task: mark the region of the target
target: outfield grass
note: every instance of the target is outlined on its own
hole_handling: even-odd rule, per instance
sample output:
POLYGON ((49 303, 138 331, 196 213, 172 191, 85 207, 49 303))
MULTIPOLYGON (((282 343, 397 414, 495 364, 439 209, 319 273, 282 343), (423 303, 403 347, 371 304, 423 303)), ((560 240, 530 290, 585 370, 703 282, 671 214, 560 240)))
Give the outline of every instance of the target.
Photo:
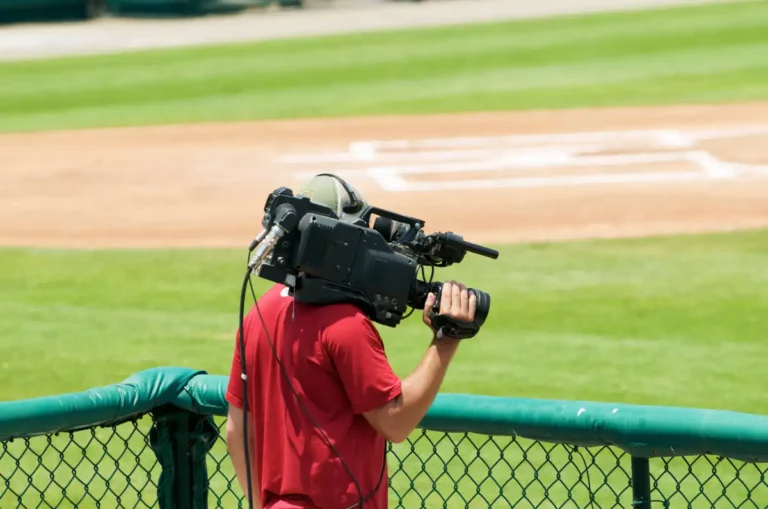
POLYGON ((115 56, 81 57, 0 65, 0 131, 11 131, 135 124, 395 113, 409 113, 727 101, 768 99, 768 2, 736 3, 666 9, 655 11, 590 15, 355 35, 323 37, 200 48, 151 51, 115 56))
MULTIPOLYGON (((437 272, 436 279, 456 277, 493 295, 492 313, 480 337, 464 343, 444 385, 444 391, 545 398, 584 399, 720 408, 768 414, 768 402, 758 388, 768 347, 764 340, 768 324, 768 230, 720 235, 502 246, 499 261, 470 256, 462 264, 437 272)), ((181 365, 227 375, 234 344, 244 250, 136 251, 69 251, 0 249, 0 336, 6 338, 0 345, 0 401, 83 389, 118 381, 139 370, 162 365, 181 365)), ((427 344, 426 330, 415 315, 395 329, 380 327, 396 371, 403 376, 414 368, 427 344)), ((256 279, 256 290, 265 289, 265 282, 256 279)))
MULTIPOLYGON (((764 340, 768 324, 768 230, 725 234, 506 246, 497 261, 474 257, 436 274, 438 279, 457 278, 492 294, 492 314, 480 336, 463 344, 447 376, 443 391, 522 397, 574 399, 703 407, 768 414, 768 404, 760 389, 768 347, 764 340)), ((0 249, 0 337, 0 401, 86 389, 118 381, 139 370, 155 366, 181 365, 227 375, 234 345, 239 285, 245 259, 243 250, 151 251, 72 251, 0 249)), ((500 449, 491 443, 482 447, 482 461, 473 454, 483 436, 457 446, 433 432, 430 441, 422 438, 415 445, 416 456, 408 444, 397 445, 391 461, 394 507, 401 493, 405 507, 417 507, 419 498, 429 495, 433 505, 457 487, 464 497, 476 496, 475 484, 500 457, 500 449), (444 474, 434 485, 432 479, 446 469, 456 481, 444 474)), ((526 440, 494 439, 500 448, 507 447, 502 462, 492 466, 496 482, 506 482, 513 464, 518 482, 533 482, 533 468, 539 469, 538 480, 524 491, 512 481, 503 494, 565 505, 569 495, 585 507, 586 485, 576 485, 582 459, 561 446, 533 446, 526 440), (547 492, 539 482, 553 485, 547 492)), ((134 457, 157 478, 158 469, 140 434, 129 437, 127 453, 120 437, 103 447, 85 432, 63 454, 82 480, 96 474, 91 464, 106 452, 119 457, 124 473, 136 468, 134 457), (91 460, 81 461, 83 448, 91 460)), ((428 341, 424 328, 415 316, 396 329, 380 328, 397 373, 405 376, 415 367, 428 341)), ((23 455, 21 464, 41 489, 51 481, 30 450, 42 451, 47 445, 42 437, 29 446, 16 441, 0 459, 0 472, 16 471, 14 455, 23 455)), ((684 460, 676 459, 668 467, 654 459, 653 470, 663 493, 672 493, 684 477, 683 490, 689 498, 698 495, 698 485, 684 460)), ((223 493, 230 501, 232 472, 222 441, 213 454, 223 462, 218 473, 212 461, 211 500, 223 493)), ((759 469, 747 466, 738 476, 748 486, 761 486, 754 495, 757 503, 768 498, 759 469)), ((618 466, 611 452, 583 452, 585 460, 608 473, 618 466)), ((134 473, 123 502, 135 501, 137 492, 152 500, 154 487, 140 488, 147 475, 134 473)), ((72 473, 51 449, 43 462, 65 485, 72 473)), ((626 507, 629 503, 626 479, 617 469, 606 477, 626 507)), ((609 507, 618 499, 605 485, 598 492, 598 506, 609 507)), ((692 469, 700 481, 711 477, 712 467, 704 460, 692 469)), ((25 474, 10 477, 11 488, 19 492, 31 486, 25 474)), ((493 481, 487 479, 480 492, 493 499, 500 491, 493 481)), ((109 478, 115 467, 110 460, 101 460, 99 475, 109 478)), ((106 486, 98 476, 88 489, 98 498, 106 486)), ((712 498, 722 494, 722 486, 712 479, 706 491, 712 498)), ((84 494, 82 485, 73 483, 67 493, 75 501, 84 494)), ((607 479, 592 466, 592 491, 607 479)), ((728 488, 728 496, 743 500, 743 484, 728 488)), ((109 489, 123 491, 126 477, 118 475, 109 489)), ((717 467, 726 482, 734 475, 732 466, 717 467)), ((52 443, 62 449, 69 439, 60 435, 52 443)), ((16 498, 8 491, 0 502, 13 504, 16 498)), ((112 436, 106 429, 95 434, 103 442, 112 436)), ((46 495, 58 499, 60 490, 51 488, 46 495)), ((133 425, 124 425, 121 436, 128 437, 133 425)), ((34 489, 25 495, 25 501, 36 501, 34 489)), ((620 465, 629 472, 629 458, 623 458, 620 465)), ((266 283, 257 280, 257 292, 266 288, 266 283)), ((693 507, 709 507, 702 498, 693 507)), ((89 501, 78 507, 97 507, 89 501)))

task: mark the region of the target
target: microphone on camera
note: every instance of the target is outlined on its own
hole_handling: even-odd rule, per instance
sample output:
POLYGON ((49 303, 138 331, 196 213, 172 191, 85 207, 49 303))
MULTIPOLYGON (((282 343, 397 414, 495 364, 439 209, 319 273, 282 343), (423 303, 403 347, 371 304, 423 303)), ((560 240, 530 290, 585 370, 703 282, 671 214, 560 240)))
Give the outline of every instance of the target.
POLYGON ((286 232, 279 224, 275 224, 258 244, 256 251, 248 264, 248 268, 252 269, 261 264, 269 253, 270 253, 277 242, 286 232))
POLYGON ((256 251, 247 266, 252 270, 262 263, 277 243, 279 239, 295 228, 298 223, 297 210, 290 204, 282 204, 276 209, 274 223, 269 232, 264 235, 266 230, 262 232, 256 240, 263 239, 256 243, 256 251))

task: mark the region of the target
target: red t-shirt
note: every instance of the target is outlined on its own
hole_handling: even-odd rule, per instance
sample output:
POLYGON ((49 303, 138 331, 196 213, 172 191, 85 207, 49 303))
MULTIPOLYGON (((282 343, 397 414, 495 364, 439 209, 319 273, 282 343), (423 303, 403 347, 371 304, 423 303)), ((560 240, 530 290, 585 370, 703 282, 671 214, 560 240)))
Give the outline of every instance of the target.
MULTIPOLYGON (((384 460, 386 441, 368 422, 362 414, 385 404, 400 394, 402 385, 387 361, 382 341, 372 322, 355 306, 344 304, 313 306, 295 302, 283 285, 275 285, 259 301, 259 307, 276 351, 297 394, 351 470, 365 498, 371 493, 379 481, 384 460)), ((254 496, 260 496, 265 509, 292 508, 345 509, 359 501, 359 494, 348 472, 299 404, 277 362, 263 329, 255 305, 244 319, 249 411, 253 417, 254 433, 252 464, 258 471, 258 484, 253 484, 254 496)), ((242 384, 239 345, 236 344, 226 398, 230 404, 242 409, 242 384)), ((388 474, 386 470, 375 494, 363 502, 363 509, 386 509, 388 505, 388 474)))

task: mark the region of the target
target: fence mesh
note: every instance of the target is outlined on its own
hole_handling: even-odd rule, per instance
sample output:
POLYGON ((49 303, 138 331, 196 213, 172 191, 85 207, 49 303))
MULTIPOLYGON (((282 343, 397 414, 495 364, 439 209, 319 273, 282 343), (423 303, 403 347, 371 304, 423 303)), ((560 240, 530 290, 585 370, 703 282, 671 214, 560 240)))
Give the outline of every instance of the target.
MULTIPOLYGON (((613 447, 585 448, 539 442, 520 438, 417 430, 406 443, 389 446, 389 484, 391 508, 504 508, 630 508, 632 504, 630 456, 613 447)), ((142 416, 118 425, 2 442, 0 448, 0 508, 156 508, 160 468, 149 443, 150 416, 142 416)), ((652 507, 695 508, 768 507, 768 464, 751 464, 725 458, 702 456, 651 459, 652 507)), ((208 455, 209 508, 246 508, 229 459, 224 436, 225 419, 216 417, 219 435, 208 455)))
POLYGON ((157 507, 157 486, 160 470, 148 442, 148 433, 152 422, 150 416, 142 416, 115 426, 98 427, 77 431, 3 441, 0 446, 0 508, 140 508, 157 507))

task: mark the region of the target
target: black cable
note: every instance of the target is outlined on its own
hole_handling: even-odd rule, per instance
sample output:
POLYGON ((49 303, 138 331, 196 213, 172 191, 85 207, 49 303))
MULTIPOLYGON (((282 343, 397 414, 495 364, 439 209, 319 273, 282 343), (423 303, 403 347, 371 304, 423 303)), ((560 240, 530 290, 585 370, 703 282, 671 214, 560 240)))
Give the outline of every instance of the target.
POLYGON ((244 338, 245 333, 243 324, 244 320, 244 307, 246 290, 250 281, 251 267, 247 267, 246 274, 242 285, 240 297, 239 320, 239 338, 241 373, 241 377, 243 385, 243 434, 247 481, 248 497, 248 504, 250 509, 253 509, 253 501, 252 479, 250 466, 248 440, 248 421, 247 417, 248 413, 247 380, 246 365, 245 341, 244 338))
MULTIPOLYGON (((566 449, 570 449, 581 457, 583 463, 585 468, 584 473, 586 474, 587 482, 587 486, 588 492, 592 495, 591 483, 589 473, 589 468, 587 462, 578 446, 574 446, 567 444, 565 444, 566 449)), ((670 506, 668 500, 656 500, 652 499, 647 502, 654 503, 659 503, 663 504, 665 508, 670 506)), ((590 508, 594 507, 594 497, 590 496, 590 500, 589 505, 590 508)), ((634 502, 632 505, 636 505, 634 502)))
POLYGON ((566 449, 572 449, 572 451, 579 455, 584 465, 584 473, 586 474, 587 486, 588 493, 590 494, 590 499, 589 506, 590 508, 594 507, 594 501, 592 496, 591 481, 590 477, 588 464, 581 451, 577 446, 573 446, 568 444, 565 444, 566 449))
MULTIPOLYGON (((247 402, 247 388, 245 370, 245 335, 243 326, 245 293, 247 286, 250 286, 256 309, 266 336, 276 361, 291 390, 302 409, 319 431, 326 444, 340 460, 347 471, 355 486, 360 500, 346 509, 352 509, 356 507, 363 508, 363 502, 371 498, 378 490, 384 477, 384 473, 386 466, 386 447, 385 447, 383 464, 379 480, 376 486, 368 496, 363 497, 359 484, 351 470, 336 448, 330 441, 322 428, 306 407, 296 391, 277 353, 260 309, 250 277, 252 269, 248 267, 241 292, 240 311, 240 340, 241 362, 244 387, 243 386, 244 402, 247 402)), ((244 417, 244 426, 246 461, 246 469, 248 477, 249 507, 252 509, 252 493, 247 434, 247 421, 244 417)), ((246 406, 244 406, 244 416, 246 415, 246 406)))

